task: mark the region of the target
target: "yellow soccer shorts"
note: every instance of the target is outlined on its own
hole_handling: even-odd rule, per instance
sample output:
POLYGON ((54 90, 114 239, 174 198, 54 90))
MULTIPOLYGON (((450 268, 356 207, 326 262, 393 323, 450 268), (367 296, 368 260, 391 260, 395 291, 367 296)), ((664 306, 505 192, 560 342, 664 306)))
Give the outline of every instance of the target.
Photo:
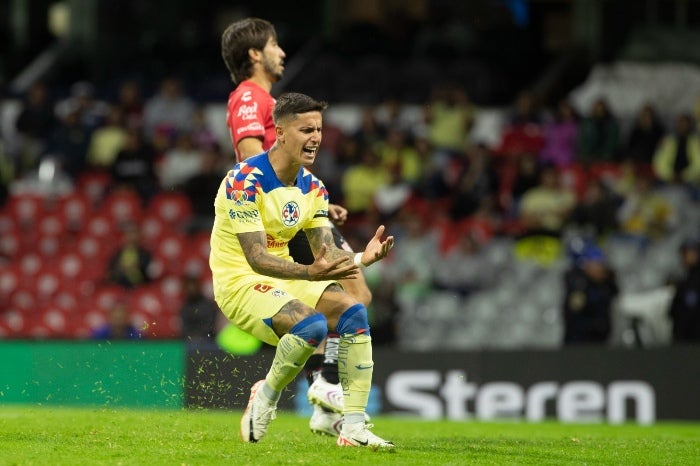
POLYGON ((273 317, 285 304, 296 299, 311 307, 315 307, 327 287, 338 282, 331 281, 285 280, 254 274, 240 278, 226 284, 226 291, 215 292, 215 300, 226 317, 236 326, 268 344, 276 346, 279 338, 264 320, 273 317))

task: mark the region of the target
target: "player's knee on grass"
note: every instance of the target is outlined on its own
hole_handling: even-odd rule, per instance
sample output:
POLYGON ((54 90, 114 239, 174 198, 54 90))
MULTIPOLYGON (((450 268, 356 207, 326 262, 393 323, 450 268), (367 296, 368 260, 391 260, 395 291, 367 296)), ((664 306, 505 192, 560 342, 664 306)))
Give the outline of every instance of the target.
POLYGON ((352 306, 342 313, 338 321, 336 332, 342 336, 363 334, 369 336, 370 334, 370 330, 368 320, 367 310, 364 305, 359 303, 352 306))
POLYGON ((290 329, 289 333, 301 338, 313 347, 317 347, 326 337, 328 330, 327 320, 323 314, 313 314, 297 323, 290 329))

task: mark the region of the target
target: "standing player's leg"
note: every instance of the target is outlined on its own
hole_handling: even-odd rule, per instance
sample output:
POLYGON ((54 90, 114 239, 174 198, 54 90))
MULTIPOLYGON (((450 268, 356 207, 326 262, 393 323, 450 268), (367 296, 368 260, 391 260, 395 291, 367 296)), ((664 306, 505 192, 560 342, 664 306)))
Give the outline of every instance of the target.
POLYGON ((340 380, 343 389, 344 405, 341 431, 337 441, 337 446, 363 446, 371 448, 394 448, 394 444, 377 436, 369 430, 371 425, 366 422, 366 409, 372 382, 373 366, 371 338, 366 307, 355 301, 338 313, 338 306, 345 304, 345 300, 339 299, 338 295, 348 295, 344 291, 330 287, 322 296, 316 308, 325 314, 331 326, 335 323, 336 330, 340 335, 339 357, 338 362, 340 380))
MULTIPOLYGON (((304 369, 309 388, 307 395, 314 411, 309 421, 309 426, 312 432, 337 436, 340 430, 341 416, 343 405, 342 389, 339 384, 337 364, 338 335, 330 333, 327 337, 316 349, 306 362, 304 369)), ((305 233, 299 232, 289 243, 290 254, 295 261, 307 265, 313 263, 314 258, 305 233)))

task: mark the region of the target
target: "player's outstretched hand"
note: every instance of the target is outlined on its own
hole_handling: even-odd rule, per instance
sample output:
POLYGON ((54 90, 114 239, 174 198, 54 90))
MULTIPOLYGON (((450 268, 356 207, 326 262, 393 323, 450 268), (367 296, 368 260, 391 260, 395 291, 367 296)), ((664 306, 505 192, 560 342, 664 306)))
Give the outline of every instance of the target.
POLYGON ((362 254, 361 259, 362 264, 366 266, 378 261, 387 256, 394 243, 394 236, 389 236, 384 240, 381 239, 385 230, 385 225, 380 225, 377 230, 373 238, 368 242, 364 251, 362 254))
POLYGON ((309 280, 315 281, 326 280, 352 279, 357 277, 360 272, 359 267, 353 263, 351 259, 345 256, 337 258, 329 262, 325 257, 327 249, 327 245, 322 245, 313 263, 309 266, 308 270, 309 280))

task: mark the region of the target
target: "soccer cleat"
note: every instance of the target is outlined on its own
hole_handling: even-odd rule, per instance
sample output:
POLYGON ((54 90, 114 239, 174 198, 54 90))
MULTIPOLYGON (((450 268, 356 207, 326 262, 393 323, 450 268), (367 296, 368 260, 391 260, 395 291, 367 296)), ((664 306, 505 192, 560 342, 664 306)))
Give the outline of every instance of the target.
POLYGON ((340 434, 336 442, 338 446, 366 447, 373 450, 380 449, 394 449, 395 445, 391 442, 383 439, 374 434, 369 430, 373 424, 361 423, 347 425, 343 423, 340 434))
POLYGON ((247 406, 241 419, 241 436, 243 441, 254 443, 260 440, 265 434, 271 421, 276 418, 276 405, 270 405, 262 399, 258 392, 261 391, 265 380, 260 380, 252 386, 249 400, 247 406))
POLYGON ((340 384, 332 384, 326 381, 323 377, 319 376, 310 386, 307 393, 308 400, 312 404, 320 406, 336 413, 342 413, 344 405, 342 388, 341 388, 340 384))
POLYGON ((317 405, 313 405, 313 413, 309 421, 310 430, 314 433, 325 435, 333 436, 337 437, 340 433, 342 421, 342 415, 334 412, 329 412, 317 405))

